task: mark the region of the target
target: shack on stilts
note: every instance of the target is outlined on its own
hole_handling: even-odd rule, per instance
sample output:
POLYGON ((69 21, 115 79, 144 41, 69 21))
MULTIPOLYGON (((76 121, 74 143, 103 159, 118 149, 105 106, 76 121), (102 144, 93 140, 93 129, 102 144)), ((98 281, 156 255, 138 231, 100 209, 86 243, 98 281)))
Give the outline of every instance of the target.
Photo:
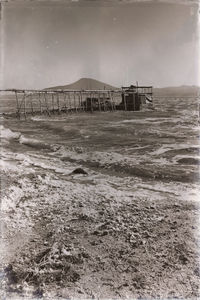
POLYGON ((129 87, 122 87, 121 89, 109 90, 68 90, 64 89, 48 90, 21 90, 17 89, 1 90, 0 92, 11 92, 15 94, 16 100, 16 115, 19 119, 23 117, 26 119, 28 115, 45 114, 49 116, 53 114, 86 112, 101 111, 114 111, 118 110, 131 111, 139 111, 144 105, 153 103, 153 86, 136 86, 132 85, 129 87))

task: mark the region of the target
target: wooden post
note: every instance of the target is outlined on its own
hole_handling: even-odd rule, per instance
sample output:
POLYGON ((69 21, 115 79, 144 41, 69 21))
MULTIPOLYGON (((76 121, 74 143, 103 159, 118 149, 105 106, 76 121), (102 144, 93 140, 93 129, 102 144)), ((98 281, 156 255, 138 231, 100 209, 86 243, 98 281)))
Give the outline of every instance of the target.
POLYGON ((101 107, 100 98, 100 92, 98 92, 98 103, 99 111, 101 111, 101 107))
POLYGON ((83 104, 82 91, 80 92, 80 96, 81 108, 84 112, 85 108, 83 104))
POLYGON ((124 108, 126 112, 127 109, 126 97, 126 93, 125 90, 123 96, 124 94, 124 108))
POLYGON ((109 94, 111 105, 111 109, 113 112, 113 104, 111 92, 109 92, 109 94))
POLYGON ((79 103, 79 109, 81 112, 82 108, 81 101, 81 96, 79 91, 78 95, 79 103))
POLYGON ((104 111, 106 111, 105 100, 105 93, 103 93, 103 101, 104 111))
POLYGON ((76 113, 77 111, 76 98, 76 93, 75 92, 73 93, 74 97, 74 106, 76 113))
POLYGON ((33 116, 34 114, 33 106, 32 99, 32 94, 30 94, 30 98, 31 110, 33 116))
POLYGON ((42 105, 41 101, 40 92, 39 92, 38 96, 39 94, 39 98, 40 110, 41 115, 42 113, 42 105))
POLYGON ((15 91, 16 101, 17 110, 16 114, 19 119, 20 119, 20 112, 19 101, 17 91, 15 91))
POLYGON ((57 96, 57 102, 58 112, 60 115, 60 105, 59 92, 56 92, 57 96))
POLYGON ((44 96, 46 108, 47 113, 50 117, 50 110, 49 112, 48 102, 47 95, 48 94, 44 93, 44 96))
MULTIPOLYGON (((87 92, 86 94, 86 101, 85 99, 86 107, 86 112, 88 109, 88 103, 87 99, 89 99, 89 97, 87 97, 87 92)), ((88 93, 88 95, 89 95, 89 94, 88 93)))
POLYGON ((113 103, 113 108, 115 112, 116 110, 116 106, 114 96, 114 92, 112 95, 113 103))
POLYGON ((90 93, 91 105, 91 112, 93 112, 93 105, 92 96, 92 92, 90 93))
POLYGON ((26 116, 27 118, 26 113, 26 96, 24 91, 24 116, 26 121, 26 116))
POLYGON ((65 113, 67 111, 66 98, 66 93, 64 92, 63 91, 64 101, 65 113))
POLYGON ((52 110, 54 114, 54 94, 52 92, 52 110))
POLYGON ((71 101, 70 92, 68 92, 68 93, 69 107, 71 113, 71 101))

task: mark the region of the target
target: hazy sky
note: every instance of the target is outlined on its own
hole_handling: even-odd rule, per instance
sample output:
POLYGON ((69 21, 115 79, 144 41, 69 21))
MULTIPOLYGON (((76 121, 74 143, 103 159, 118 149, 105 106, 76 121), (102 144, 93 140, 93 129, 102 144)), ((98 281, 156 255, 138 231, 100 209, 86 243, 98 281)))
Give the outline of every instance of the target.
POLYGON ((199 84, 197 73, 198 59, 198 9, 197 4, 179 4, 178 0, 173 3, 164 3, 150 1, 133 3, 122 1, 104 1, 75 0, 71 1, 15 1, 2 4, 1 29, 1 61, 3 65, 3 76, 1 84, 3 88, 40 88, 71 83, 82 77, 90 77, 117 86, 139 82, 139 84, 148 84, 156 86, 183 85, 199 84))

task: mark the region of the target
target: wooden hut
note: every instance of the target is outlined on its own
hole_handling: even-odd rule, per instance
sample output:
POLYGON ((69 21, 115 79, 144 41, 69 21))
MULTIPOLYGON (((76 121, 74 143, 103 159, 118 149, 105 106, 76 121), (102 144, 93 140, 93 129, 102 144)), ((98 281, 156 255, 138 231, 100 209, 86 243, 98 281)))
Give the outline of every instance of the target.
POLYGON ((116 109, 123 110, 134 111, 138 111, 141 109, 141 105, 143 105, 147 103, 148 102, 152 102, 152 97, 153 93, 152 90, 153 90, 152 86, 136 86, 132 85, 129 87, 122 87, 122 100, 120 104, 116 107, 116 109))

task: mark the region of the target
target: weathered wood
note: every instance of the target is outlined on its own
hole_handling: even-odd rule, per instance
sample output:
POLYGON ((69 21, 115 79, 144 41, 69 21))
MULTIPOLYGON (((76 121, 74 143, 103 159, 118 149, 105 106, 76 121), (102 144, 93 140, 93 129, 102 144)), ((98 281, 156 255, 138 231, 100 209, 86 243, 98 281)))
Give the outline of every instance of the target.
POLYGON ((34 112, 32 98, 32 93, 30 96, 30 100, 31 112, 33 116, 34 114, 34 112))
POLYGON ((64 98, 64 102, 65 112, 67 111, 67 107, 66 98, 66 93, 63 93, 64 98))
POLYGON ((83 99, 82 95, 83 97, 82 92, 80 92, 80 96, 81 108, 83 112, 85 109, 84 105, 83 104, 83 99))
POLYGON ((24 92, 24 114, 25 120, 27 118, 26 105, 26 96, 24 92))
POLYGON ((138 86, 138 82, 136 86, 124 87, 120 89, 114 90, 21 90, 17 89, 9 90, 0 90, 0 91, 7 91, 14 92, 16 97, 16 115, 19 119, 23 114, 26 119, 27 114, 33 114, 38 111, 37 104, 35 109, 35 102, 33 97, 39 97, 39 106, 41 114, 46 112, 49 116, 51 111, 55 112, 56 111, 61 112, 61 110, 69 112, 69 111, 73 112, 84 111, 84 110, 93 112, 95 110, 104 111, 109 110, 113 111, 117 109, 130 110, 138 110, 137 97, 144 95, 153 95, 153 90, 152 86, 138 86), (122 101, 116 108, 116 97, 118 102, 118 96, 122 96, 122 101), (59 98, 61 93, 63 98, 59 98), (50 105, 49 102, 49 96, 50 94, 50 105), (60 103, 60 99, 62 100, 60 103), (21 98, 20 93, 22 96, 21 98))
POLYGON ((41 97, 40 93, 38 94, 39 98, 40 110, 41 115, 43 111, 42 110, 42 106, 41 97))
POLYGON ((52 108, 53 114, 55 112, 54 99, 54 94, 50 94, 52 95, 52 108))
POLYGON ((98 91, 98 103, 99 111, 101 111, 101 107, 100 98, 100 93, 98 91))
POLYGON ((105 94, 103 94, 103 105, 104 111, 106 111, 105 98, 105 94))
POLYGON ((71 100, 70 93, 68 93, 69 107, 70 113, 71 111, 71 100))
POLYGON ((57 93, 57 103, 58 113, 60 113, 60 104, 59 93, 57 93))
POLYGON ((17 91, 15 91, 16 101, 17 110, 16 114, 19 119, 20 119, 20 115, 19 102, 17 91))
POLYGON ((91 112, 93 112, 93 97, 92 99, 93 95, 91 91, 90 95, 91 107, 91 112))
POLYGON ((73 92, 74 106, 75 111, 77 112, 76 98, 75 92, 73 92))
POLYGON ((112 96, 113 102, 113 107, 115 111, 116 109, 116 105, 114 97, 115 94, 113 92, 112 96))
POLYGON ((135 95, 133 95, 133 109, 135 112, 136 108, 135 102, 136 98, 135 100, 135 95))
POLYGON ((113 104, 111 92, 109 92, 109 97, 111 105, 111 109, 113 112, 113 104))
POLYGON ((124 95, 124 108, 126 112, 127 109, 126 97, 126 93, 122 94, 124 95))
POLYGON ((47 113, 50 117, 50 110, 49 109, 47 96, 48 95, 44 94, 44 97, 46 108, 47 113))

